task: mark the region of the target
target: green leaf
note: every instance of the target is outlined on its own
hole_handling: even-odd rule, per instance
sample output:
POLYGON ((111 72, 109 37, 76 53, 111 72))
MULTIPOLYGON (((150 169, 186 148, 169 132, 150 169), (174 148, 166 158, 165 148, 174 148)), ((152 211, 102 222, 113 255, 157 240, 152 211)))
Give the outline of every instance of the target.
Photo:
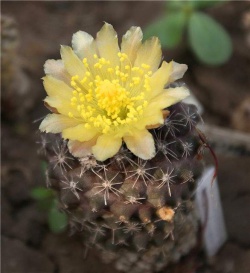
POLYGON ((170 0, 172 1, 167 0, 166 2, 166 6, 169 10, 174 11, 180 10, 185 6, 186 6, 188 1, 184 0, 170 0))
POLYGON ((36 200, 40 201, 41 200, 52 198, 54 197, 54 193, 53 190, 45 188, 46 187, 37 187, 31 190, 31 197, 35 199, 36 200))
POLYGON ((186 17, 185 13, 181 12, 174 12, 176 13, 171 13, 162 18, 161 18, 152 24, 147 27, 144 32, 144 36, 146 39, 152 36, 156 36, 160 39, 162 46, 168 48, 172 48, 176 46, 180 43, 186 22, 186 17))
POLYGON ((172 0, 166 2, 166 6, 169 11, 178 11, 183 10, 186 12, 190 12, 190 10, 203 9, 208 8, 214 6, 218 4, 222 4, 228 1, 229 0, 172 0))
POLYGON ((193 8, 197 9, 201 9, 211 7, 217 4, 226 2, 228 0, 192 0, 188 1, 190 2, 193 7, 193 8))
POLYGON ((40 211, 46 211, 48 214, 48 212, 51 208, 54 201, 54 199, 50 198, 46 199, 40 200, 37 202, 37 206, 40 211))
POLYGON ((194 12, 189 20, 188 31, 190 45, 192 49, 201 62, 211 65, 219 65, 226 62, 230 57, 232 53, 232 45, 231 40, 228 34, 221 25, 217 23, 214 19, 200 12, 194 12))
POLYGON ((66 228, 68 223, 68 219, 67 215, 63 212, 59 211, 58 206, 58 202, 55 201, 48 214, 48 222, 50 230, 54 233, 59 233, 63 232, 66 228))

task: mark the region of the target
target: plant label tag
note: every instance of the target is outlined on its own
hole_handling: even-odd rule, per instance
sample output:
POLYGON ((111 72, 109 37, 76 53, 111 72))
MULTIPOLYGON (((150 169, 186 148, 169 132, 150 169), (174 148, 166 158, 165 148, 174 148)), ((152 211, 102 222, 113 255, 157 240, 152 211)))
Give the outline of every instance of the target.
POLYGON ((209 257, 214 256, 220 248, 225 242, 227 238, 227 234, 224 220, 219 191, 217 179, 215 179, 212 186, 212 181, 215 169, 214 167, 210 167, 205 169, 202 176, 198 182, 198 185, 196 195, 196 205, 203 230, 203 240, 205 244, 205 248, 206 252, 209 257))

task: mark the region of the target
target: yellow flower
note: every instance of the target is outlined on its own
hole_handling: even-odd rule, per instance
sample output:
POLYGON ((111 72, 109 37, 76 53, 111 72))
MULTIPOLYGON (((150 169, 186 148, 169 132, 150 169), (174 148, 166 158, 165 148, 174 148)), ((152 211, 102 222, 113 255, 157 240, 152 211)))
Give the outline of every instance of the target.
POLYGON ((163 61, 159 69, 162 58, 161 46, 158 38, 154 37, 142 43, 142 30, 138 27, 131 27, 122 38, 121 46, 119 48, 117 34, 111 24, 105 23, 94 40, 87 32, 79 31, 73 35, 72 44, 73 49, 67 46, 61 46, 61 60, 48 60, 45 64, 44 86, 48 95, 45 99, 45 103, 53 113, 48 115, 40 125, 40 130, 52 133, 62 133, 62 137, 69 140, 68 145, 70 152, 77 157, 82 157, 88 154, 93 153, 97 160, 103 161, 115 155, 121 147, 123 140, 131 152, 143 159, 149 159, 155 156, 155 147, 153 138, 148 128, 156 127, 164 122, 162 110, 167 107, 185 98, 189 93, 185 87, 163 88, 177 79, 181 78, 187 69, 186 65, 173 62, 168 63, 163 61))

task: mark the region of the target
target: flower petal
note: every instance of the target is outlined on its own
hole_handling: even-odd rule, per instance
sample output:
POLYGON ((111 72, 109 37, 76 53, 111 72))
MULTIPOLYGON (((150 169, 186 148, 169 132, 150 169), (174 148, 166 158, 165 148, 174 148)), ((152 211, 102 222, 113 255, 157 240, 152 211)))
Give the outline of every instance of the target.
POLYGON ((145 128, 147 126, 149 126, 157 124, 163 124, 164 120, 162 110, 158 109, 154 107, 150 107, 149 105, 145 111, 145 115, 141 118, 136 127, 137 128, 141 130, 145 128))
POLYGON ((65 68, 63 64, 62 60, 57 60, 49 59, 51 60, 47 60, 44 65, 44 70, 45 74, 50 75, 55 78, 61 81, 63 81, 68 84, 70 84, 70 78, 71 78, 69 74, 65 68))
POLYGON ((153 138, 151 134, 146 130, 136 131, 136 129, 132 136, 124 136, 124 140, 128 148, 132 153, 141 158, 145 160, 152 159, 155 155, 155 147, 153 138))
POLYGON ((86 70, 86 69, 83 63, 82 62, 76 55, 73 51, 71 47, 67 46, 61 46, 61 54, 62 60, 66 69, 72 77, 73 76, 77 75, 81 78, 83 78, 85 74, 86 70))
POLYGON ((44 99, 45 105, 48 109, 54 113, 59 113, 70 118, 69 113, 73 113, 73 117, 78 118, 80 117, 80 115, 75 108, 70 105, 70 102, 66 101, 65 101, 61 98, 57 97, 59 98, 51 97, 48 96, 44 99))
POLYGON ((122 52, 128 55, 128 57, 132 65, 133 65, 137 54, 137 52, 140 47, 142 43, 141 43, 143 36, 143 35, 142 31, 140 27, 136 27, 132 26, 123 36, 121 46, 121 52, 122 52))
POLYGON ((137 130, 138 129, 142 129, 149 126, 157 124, 163 124, 164 120, 162 110, 167 107, 176 103, 181 100, 185 98, 189 95, 189 92, 187 88, 183 86, 184 87, 169 88, 171 89, 162 90, 162 92, 157 96, 150 101, 147 107, 144 111, 145 114, 143 116, 136 125, 137 130))
POLYGON ((151 68, 152 72, 156 71, 157 67, 158 68, 161 61, 162 55, 161 47, 159 39, 156 37, 152 37, 152 38, 147 40, 142 44, 137 53, 137 56, 135 61, 134 66, 140 66, 144 63, 151 66, 151 68))
POLYGON ((85 124, 82 123, 74 127, 68 128, 62 131, 62 136, 64 139, 77 140, 82 142, 84 141, 88 141, 94 137, 96 136, 97 132, 95 129, 91 128, 87 128, 86 129, 85 124))
POLYGON ((73 108, 71 104, 72 93, 73 89, 64 82, 52 77, 53 76, 47 76, 43 78, 43 80, 44 88, 49 96, 45 98, 44 102, 48 103, 48 105, 57 109, 59 113, 63 114, 67 116, 69 112, 73 112, 72 113, 75 117, 79 117, 79 113, 74 106, 73 108))
POLYGON ((82 60, 83 58, 87 58, 88 62, 88 63, 92 64, 95 62, 94 58, 94 54, 98 53, 97 52, 96 45, 94 39, 91 35, 86 32, 82 31, 79 31, 75 33, 72 38, 72 46, 74 51, 78 57, 82 60))
POLYGON ((45 89, 47 93, 50 97, 61 97, 67 100, 71 98, 72 96, 73 89, 64 82, 55 78, 51 76, 47 75, 48 76, 43 77, 43 84, 45 89))
POLYGON ((96 144, 97 137, 95 137, 88 141, 82 142, 75 140, 69 140, 68 143, 68 147, 71 154, 76 157, 83 157, 92 154, 92 146, 96 144))
POLYGON ((118 55, 117 55, 120 50, 118 45, 118 41, 117 34, 114 29, 112 25, 105 23, 103 27, 101 29, 97 34, 96 42, 98 49, 99 55, 104 58, 108 60, 115 66, 119 64, 119 59, 118 55))
POLYGON ((152 96, 154 96, 161 92, 165 85, 169 83, 170 76, 172 72, 173 68, 172 62, 168 63, 164 61, 163 62, 160 68, 154 73, 150 79, 150 85, 153 91, 152 94, 152 96))
POLYGON ((119 150, 122 144, 122 139, 118 137, 114 137, 111 135, 102 135, 98 137, 96 145, 92 147, 92 151, 97 160, 104 161, 109 158, 115 155, 119 150))
POLYGON ((180 64, 176 62, 172 61, 171 63, 172 63, 173 68, 172 72, 170 76, 170 82, 176 81, 177 80, 183 77, 184 73, 187 71, 188 67, 186 64, 180 64))
POLYGON ((60 114, 56 108, 51 106, 45 101, 44 102, 45 107, 51 111, 51 112, 56 114, 60 114))
POLYGON ((75 119, 62 115, 58 114, 48 114, 42 122, 39 127, 39 128, 42 132, 51 133, 60 133, 65 129, 71 127, 73 127, 79 124, 79 121, 75 119))
POLYGON ((184 86, 181 87, 171 88, 163 90, 159 95, 152 100, 151 101, 148 106, 148 110, 149 108, 156 109, 163 109, 172 105, 182 100, 188 96, 189 96, 189 92, 187 88, 184 86))

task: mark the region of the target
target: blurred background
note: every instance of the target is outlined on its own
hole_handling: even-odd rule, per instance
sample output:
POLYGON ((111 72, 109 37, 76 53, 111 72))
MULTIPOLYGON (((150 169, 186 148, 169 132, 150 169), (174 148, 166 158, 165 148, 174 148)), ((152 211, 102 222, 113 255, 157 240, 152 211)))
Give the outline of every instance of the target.
MULTIPOLYGON (((93 35, 100 29, 104 21, 111 23, 117 31, 120 38, 132 25, 141 26, 147 37, 154 35, 159 36, 164 48, 163 52, 165 60, 188 64, 189 68, 183 79, 198 102, 205 124, 202 128, 206 134, 217 155, 219 163, 218 179, 228 238, 216 256, 207 260, 199 272, 224 273, 236 272, 241 273, 249 272, 250 264, 250 129, 250 3, 246 1, 93 1, 86 2, 65 1, 3 1, 1 17, 1 38, 2 156, 2 268, 4 273, 79 273, 116 272, 112 267, 100 263, 94 251, 90 251, 89 259, 83 261, 83 247, 77 239, 69 236, 65 226, 67 219, 55 213, 52 221, 48 221, 48 208, 38 208, 44 192, 47 198, 49 193, 40 188, 35 192, 34 188, 46 186, 45 166, 38 156, 40 137, 37 129, 41 120, 48 112, 45 108, 42 101, 45 96, 41 78, 44 76, 43 65, 47 59, 60 59, 59 50, 61 44, 70 46, 72 34, 79 30, 83 30, 93 35)), ((163 272, 185 272, 188 261, 193 260, 192 256, 163 272)), ((213 162, 210 156, 207 160, 213 162)))

